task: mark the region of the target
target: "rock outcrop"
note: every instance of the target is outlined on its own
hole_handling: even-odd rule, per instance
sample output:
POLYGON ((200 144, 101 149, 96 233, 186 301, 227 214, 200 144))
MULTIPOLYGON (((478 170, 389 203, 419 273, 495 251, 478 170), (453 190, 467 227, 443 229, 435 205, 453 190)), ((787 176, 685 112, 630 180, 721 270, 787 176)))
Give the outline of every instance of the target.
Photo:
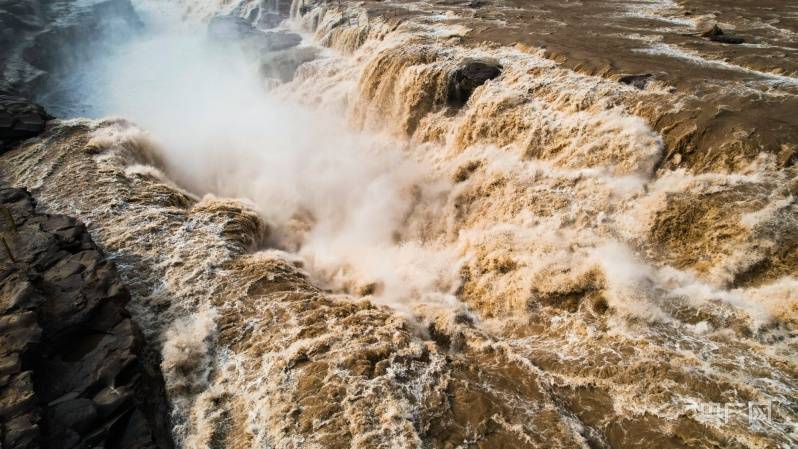
POLYGON ((298 67, 304 63, 316 59, 319 51, 313 47, 298 47, 302 40, 299 34, 283 30, 265 31, 258 27, 269 28, 270 26, 261 25, 256 21, 256 26, 246 19, 237 16, 227 15, 213 17, 208 24, 207 33, 208 39, 223 45, 239 46, 249 57, 258 62, 261 75, 267 78, 284 83, 293 79, 298 67))
POLYGON ((225 43, 235 43, 240 42, 249 49, 261 53, 265 53, 283 50, 297 46, 301 42, 301 38, 298 34, 284 31, 263 31, 253 26, 245 19, 234 16, 216 16, 208 23, 208 34, 209 38, 225 43))
POLYGON ((41 106, 32 102, 25 98, 13 94, 9 92, 0 91, 0 154, 13 143, 19 140, 36 136, 44 130, 47 121, 52 118, 41 106))
POLYGON ((744 39, 740 37, 727 34, 716 24, 709 29, 701 34, 701 36, 707 38, 712 41, 715 42, 730 44, 740 44, 744 43, 744 39))
POLYGON ((635 88, 643 90, 653 78, 653 74, 636 74, 632 75, 623 75, 617 80, 621 83, 635 87, 635 88))
POLYGON ((487 81, 498 77, 502 71, 502 67, 498 63, 491 61, 470 60, 465 62, 451 74, 448 92, 448 102, 452 105, 462 105, 466 103, 475 89, 483 84, 487 81))
POLYGON ((163 382, 155 363, 144 363, 145 348, 138 330, 125 309, 129 296, 112 263, 107 261, 82 224, 71 217, 37 213, 33 197, 24 189, 0 188, 0 224, 3 230, 0 245, 0 448, 172 448, 163 382))

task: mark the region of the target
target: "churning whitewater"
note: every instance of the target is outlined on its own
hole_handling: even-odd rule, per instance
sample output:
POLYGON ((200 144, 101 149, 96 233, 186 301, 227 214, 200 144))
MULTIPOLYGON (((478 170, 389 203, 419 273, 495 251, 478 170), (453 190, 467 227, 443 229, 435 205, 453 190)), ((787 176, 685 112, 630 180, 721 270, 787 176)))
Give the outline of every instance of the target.
MULTIPOLYGON (((93 119, 64 119, 3 157, 2 179, 30 189, 47 211, 76 215, 113 260, 131 291, 131 313, 160 354, 176 443, 180 448, 548 448, 673 447, 790 448, 798 442, 798 315, 796 167, 771 152, 748 153, 720 144, 713 149, 728 153, 727 164, 675 150, 661 124, 691 98, 654 79, 642 88, 569 68, 542 50, 524 45, 466 44, 463 39, 472 29, 454 13, 432 14, 428 4, 408 2, 401 13, 382 14, 375 2, 273 1, 140 1, 132 3, 145 26, 101 53, 82 76, 93 119), (474 67, 492 75, 475 86, 451 83, 474 67), (751 423, 748 404, 768 404, 769 419, 751 423), (741 403, 725 416, 706 411, 741 403)), ((765 96, 796 96, 794 75, 782 74, 781 84, 727 82, 765 96)))

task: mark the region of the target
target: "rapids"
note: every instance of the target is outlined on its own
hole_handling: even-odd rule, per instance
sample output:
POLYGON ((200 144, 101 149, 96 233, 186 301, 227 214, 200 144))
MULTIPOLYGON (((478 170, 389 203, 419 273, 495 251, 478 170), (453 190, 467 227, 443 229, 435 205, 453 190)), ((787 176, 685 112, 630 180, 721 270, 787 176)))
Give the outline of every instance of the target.
POLYGON ((642 89, 566 67, 538 49, 522 45, 464 45, 467 26, 417 11, 397 18, 354 2, 192 1, 134 1, 146 27, 95 58, 80 84, 91 117, 58 121, 42 136, 3 156, 0 174, 8 183, 29 187, 46 210, 78 216, 115 263, 132 292, 131 313, 160 353, 177 443, 184 448, 728 447, 789 449, 798 443, 798 314, 796 169, 771 152, 729 157, 730 164, 705 163, 696 155, 679 167, 651 111, 678 107, 680 94, 657 81, 642 89), (285 15, 275 33, 299 33, 301 44, 272 52, 205 33, 209 19, 230 13, 263 24, 270 15, 285 15), (471 59, 500 65, 502 74, 476 88, 463 106, 447 102, 450 74, 471 59), (768 407, 768 418, 752 420, 750 407, 768 407))

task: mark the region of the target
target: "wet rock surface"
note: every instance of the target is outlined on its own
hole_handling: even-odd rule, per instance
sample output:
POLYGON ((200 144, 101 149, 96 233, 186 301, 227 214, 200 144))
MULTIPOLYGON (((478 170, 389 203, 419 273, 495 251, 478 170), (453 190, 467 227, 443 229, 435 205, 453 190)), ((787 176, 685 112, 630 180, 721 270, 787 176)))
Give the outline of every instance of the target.
POLYGON ((279 52, 270 55, 262 59, 259 71, 261 75, 267 78, 278 80, 283 83, 291 81, 294 77, 299 67, 303 64, 317 59, 319 55, 319 49, 312 47, 301 47, 279 52))
POLYGON ((207 35, 210 40, 225 46, 239 46, 251 58, 259 62, 261 76, 284 83, 293 79, 297 69, 303 63, 314 60, 318 57, 317 49, 310 47, 298 47, 302 40, 300 35, 286 30, 266 31, 260 28, 273 28, 283 18, 278 13, 272 13, 271 19, 265 19, 263 14, 252 24, 249 20, 235 16, 216 16, 209 21, 207 29, 207 35), (269 23, 262 23, 265 20, 269 23))
POLYGON ((501 74, 502 69, 501 65, 494 61, 490 61, 471 60, 465 62, 451 74, 448 95, 448 102, 453 105, 461 105, 467 102, 474 90, 489 80, 496 78, 501 74))
POLYGON ((33 197, 24 189, 0 188, 0 220, 3 230, 0 251, 0 444, 3 448, 66 448, 89 447, 122 448, 171 448, 163 383, 159 372, 141 361, 146 353, 141 336, 125 309, 129 296, 114 267, 97 247, 82 224, 71 217, 38 213, 33 197))
POLYGON ((17 96, 10 92, 0 91, 0 152, 17 140, 33 137, 41 133, 44 129, 47 121, 52 117, 39 105, 34 103, 23 97, 17 96))
POLYGON ((732 44, 740 44, 744 43, 744 39, 740 37, 726 34, 716 23, 708 30, 701 34, 701 36, 707 38, 712 41, 721 43, 732 44))
POLYGON ((637 75, 625 75, 620 77, 618 81, 624 84, 630 85, 639 89, 643 90, 654 77, 650 74, 641 74, 637 75))
POLYGON ((255 27, 243 18, 232 16, 218 16, 210 20, 208 27, 208 34, 209 38, 225 43, 234 43, 241 42, 247 49, 262 53, 278 51, 298 46, 302 37, 295 33, 284 31, 263 31, 255 27))

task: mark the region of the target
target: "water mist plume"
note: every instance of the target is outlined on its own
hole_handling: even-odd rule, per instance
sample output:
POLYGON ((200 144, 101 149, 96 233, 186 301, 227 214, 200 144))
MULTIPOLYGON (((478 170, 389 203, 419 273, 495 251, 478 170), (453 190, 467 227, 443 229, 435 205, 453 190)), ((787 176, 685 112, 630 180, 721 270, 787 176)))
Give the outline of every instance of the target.
POLYGON ((418 202, 426 202, 446 189, 446 183, 429 179, 422 169, 402 156, 402 143, 351 132, 344 117, 331 116, 290 104, 269 94, 263 79, 239 47, 214 43, 205 37, 202 23, 196 29, 158 33, 127 45, 108 60, 108 78, 112 80, 109 99, 103 110, 132 119, 157 138, 168 173, 179 183, 200 194, 208 193, 251 200, 272 228, 271 238, 265 245, 300 254, 321 285, 354 293, 371 293, 395 303, 425 299, 454 301, 448 297, 456 288, 456 269, 452 255, 418 243, 402 243, 405 223, 418 202))

